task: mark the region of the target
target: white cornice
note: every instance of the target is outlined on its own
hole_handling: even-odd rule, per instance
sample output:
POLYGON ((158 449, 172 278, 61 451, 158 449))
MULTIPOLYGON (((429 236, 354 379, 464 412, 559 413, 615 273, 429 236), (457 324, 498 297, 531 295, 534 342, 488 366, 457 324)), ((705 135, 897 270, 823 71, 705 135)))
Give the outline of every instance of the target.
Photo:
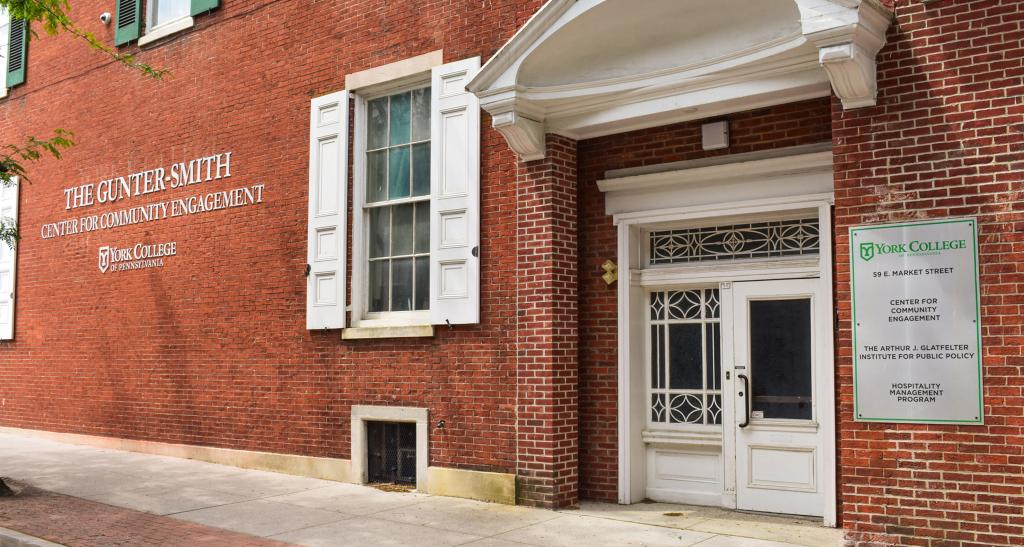
POLYGON ((731 180, 758 177, 765 178, 832 169, 832 154, 830 150, 806 154, 802 154, 705 166, 600 180, 597 184, 601 192, 646 191, 669 187, 676 187, 711 182, 723 182, 731 180))

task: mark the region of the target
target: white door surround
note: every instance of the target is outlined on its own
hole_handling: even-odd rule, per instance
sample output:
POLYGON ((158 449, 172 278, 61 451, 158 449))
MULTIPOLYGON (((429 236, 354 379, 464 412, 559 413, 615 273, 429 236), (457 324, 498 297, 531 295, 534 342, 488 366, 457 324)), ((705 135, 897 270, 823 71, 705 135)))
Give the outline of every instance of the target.
MULTIPOLYGON (((711 455, 725 462, 736 462, 737 438, 726 429, 670 434, 650 431, 648 421, 651 410, 648 389, 648 300, 650 291, 692 287, 726 287, 740 282, 795 279, 816 285, 815 321, 832 317, 831 207, 832 199, 831 152, 815 152, 788 156, 788 160, 743 158, 750 161, 652 173, 615 173, 616 178, 598 182, 606 197, 606 208, 617 226, 619 278, 618 284, 619 502, 625 504, 640 502, 648 495, 649 447, 682 446, 706 469, 711 469, 711 455), (651 267, 647 256, 651 229, 734 224, 755 220, 817 217, 821 251, 816 255, 802 255, 777 259, 733 260, 651 267)), ((822 440, 820 447, 820 472, 815 479, 823 498, 823 524, 834 527, 836 520, 834 383, 832 321, 828 319, 826 332, 815 341, 819 370, 824 371, 817 380, 816 420, 822 440)), ((722 384, 722 424, 737 424, 736 383, 730 351, 722 351, 722 370, 732 372, 722 384)), ((724 466, 719 490, 691 502, 737 508, 736 466, 724 466)), ((732 348, 731 331, 723 324, 722 348, 732 348)), ((723 290, 723 310, 732 306, 729 291, 723 290)), ((711 485, 708 472, 695 479, 711 485)), ((672 474, 672 462, 667 460, 665 473, 672 474)))

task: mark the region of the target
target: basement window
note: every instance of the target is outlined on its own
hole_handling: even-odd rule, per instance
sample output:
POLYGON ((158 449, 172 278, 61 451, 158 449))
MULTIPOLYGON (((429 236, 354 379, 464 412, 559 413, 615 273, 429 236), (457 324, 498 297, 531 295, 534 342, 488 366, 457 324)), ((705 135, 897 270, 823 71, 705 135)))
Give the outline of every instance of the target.
POLYGON ((416 485, 416 424, 407 422, 367 421, 366 425, 367 447, 367 479, 370 484, 391 484, 416 485))

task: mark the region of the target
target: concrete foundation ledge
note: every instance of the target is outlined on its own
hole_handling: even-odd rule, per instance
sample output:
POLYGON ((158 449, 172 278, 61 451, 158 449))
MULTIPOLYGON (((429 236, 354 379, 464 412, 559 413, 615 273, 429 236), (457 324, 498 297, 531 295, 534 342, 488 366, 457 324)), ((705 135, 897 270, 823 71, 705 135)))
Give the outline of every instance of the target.
POLYGON ((55 543, 42 539, 31 536, 12 530, 6 528, 0 527, 0 547, 61 547, 60 544, 55 543))
POLYGON ((60 442, 189 459, 244 468, 276 472, 343 482, 351 482, 351 469, 350 460, 209 447, 127 439, 16 428, 0 428, 0 432, 46 438, 60 442))
POLYGON ((438 467, 428 467, 428 494, 472 499, 514 505, 516 501, 516 483, 514 474, 455 469, 438 467))

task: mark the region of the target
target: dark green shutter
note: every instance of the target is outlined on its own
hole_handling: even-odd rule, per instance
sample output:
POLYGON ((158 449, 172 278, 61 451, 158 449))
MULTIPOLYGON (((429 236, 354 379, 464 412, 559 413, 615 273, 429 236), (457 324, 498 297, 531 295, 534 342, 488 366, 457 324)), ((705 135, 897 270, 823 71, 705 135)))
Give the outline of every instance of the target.
POLYGON ((116 17, 115 38, 114 43, 118 46, 126 44, 139 38, 141 26, 141 0, 117 0, 116 17))
POLYGON ((7 57, 7 65, 6 86, 10 88, 24 83, 26 75, 28 42, 29 42, 28 22, 20 19, 13 19, 10 21, 9 34, 9 49, 7 57))
POLYGON ((200 14, 217 8, 219 4, 219 0, 191 0, 191 15, 195 16, 200 14))

